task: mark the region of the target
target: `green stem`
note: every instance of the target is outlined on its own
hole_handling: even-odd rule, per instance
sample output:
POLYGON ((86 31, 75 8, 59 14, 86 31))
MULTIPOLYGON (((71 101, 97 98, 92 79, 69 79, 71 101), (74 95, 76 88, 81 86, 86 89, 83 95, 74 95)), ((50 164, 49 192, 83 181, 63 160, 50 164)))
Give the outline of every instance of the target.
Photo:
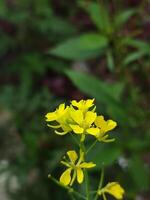
POLYGON ((97 192, 95 197, 94 200, 97 200, 98 198, 98 190, 102 188, 102 186, 104 178, 104 169, 103 167, 101 171, 100 180, 98 186, 97 192))
POLYGON ((103 196, 103 200, 107 200, 107 199, 104 193, 101 195, 103 196))
MULTIPOLYGON (((84 169, 85 181, 86 197, 86 200, 90 200, 90 193, 89 180, 88 173, 86 169, 84 169)), ((85 147, 83 142, 82 141, 80 147, 81 149, 84 153, 84 161, 85 159, 86 152, 85 147)))
POLYGON ((95 140, 89 148, 87 149, 86 154, 95 146, 98 140, 95 140))
POLYGON ((72 188, 68 186, 66 186, 60 183, 60 182, 50 175, 48 175, 48 179, 49 178, 55 183, 59 186, 67 190, 68 192, 68 193, 72 199, 73 200, 75 200, 74 196, 73 195, 73 194, 82 199, 86 200, 86 199, 83 195, 76 191, 72 188))

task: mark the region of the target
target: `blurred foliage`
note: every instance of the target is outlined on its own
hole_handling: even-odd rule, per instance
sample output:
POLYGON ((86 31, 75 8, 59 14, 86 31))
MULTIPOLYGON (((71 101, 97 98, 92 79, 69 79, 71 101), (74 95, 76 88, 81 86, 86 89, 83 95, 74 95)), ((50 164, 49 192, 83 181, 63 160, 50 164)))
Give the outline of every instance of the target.
POLYGON ((7 190, 12 199, 19 200, 33 199, 42 200, 68 198, 65 192, 46 179, 49 172, 54 173, 59 177, 59 170, 58 163, 65 150, 70 147, 67 136, 63 141, 47 128, 44 119, 45 113, 54 109, 60 102, 89 97, 96 98, 97 109, 107 117, 111 117, 118 122, 118 129, 112 133, 118 142, 111 145, 106 145, 97 146, 91 151, 89 156, 93 158, 97 164, 97 168, 93 170, 92 185, 97 181, 98 168, 104 165, 109 175, 124 185, 127 192, 126 199, 135 199, 135 196, 148 193, 149 186, 150 140, 150 125, 149 121, 150 113, 149 100, 150 96, 149 89, 150 84, 149 71, 150 51, 149 38, 148 9, 149 1, 140 0, 128 1, 91 1, 81 0, 77 1, 31 0, 0 0, 0 60, 1 64, 0 83, 0 141, 1 147, 0 156, 1 160, 7 160, 9 164, 5 169, 9 174, 6 185, 7 190), (11 189, 13 175, 17 176, 18 189, 11 189))

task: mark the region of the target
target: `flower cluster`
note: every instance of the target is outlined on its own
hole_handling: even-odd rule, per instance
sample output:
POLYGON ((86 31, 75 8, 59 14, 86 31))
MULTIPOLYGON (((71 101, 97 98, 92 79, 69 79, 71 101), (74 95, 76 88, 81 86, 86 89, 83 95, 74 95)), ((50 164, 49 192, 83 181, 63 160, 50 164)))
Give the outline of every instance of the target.
MULTIPOLYGON (((89 190, 87 172, 86 170, 92 168, 97 165, 92 162, 86 162, 86 155, 90 148, 86 151, 84 142, 87 135, 95 136, 95 141, 106 142, 111 142, 115 140, 109 137, 108 132, 112 130, 117 126, 116 122, 110 119, 106 121, 103 116, 96 113, 96 107, 94 104, 94 99, 89 99, 87 100, 82 100, 78 102, 75 100, 71 101, 70 106, 65 106, 65 104, 60 104, 58 108, 54 112, 50 112, 45 115, 47 123, 48 121, 48 126, 55 129, 55 133, 62 136, 68 133, 74 133, 73 137, 74 136, 79 136, 80 139, 77 140, 79 148, 79 156, 75 150, 71 150, 67 151, 66 155, 61 162, 67 169, 61 174, 59 181, 53 178, 55 182, 62 186, 70 189, 75 181, 76 179, 79 184, 82 183, 85 177, 86 188, 86 192, 87 198, 86 198, 77 192, 74 194, 78 195, 84 199, 89 199, 90 195, 89 190)), ((111 182, 104 187, 100 186, 97 190, 96 195, 94 199, 97 200, 98 196, 102 196, 104 200, 106 200, 106 192, 119 200, 123 198, 124 193, 124 189, 116 182, 111 182)), ((90 147, 93 147, 94 142, 90 147)), ((73 191, 75 190, 70 190, 73 191)))
POLYGON ((109 142, 114 140, 112 139, 108 139, 108 135, 107 132, 112 130, 113 129, 117 126, 116 122, 112 120, 105 120, 103 116, 98 116, 96 112, 95 113, 96 108, 94 105, 94 99, 90 99, 88 100, 82 100, 78 102, 75 100, 71 101, 71 102, 70 106, 65 106, 65 104, 60 104, 58 108, 53 112, 50 112, 46 114, 46 120, 48 123, 51 122, 53 123, 47 125, 50 127, 56 129, 55 133, 59 135, 64 135, 70 132, 72 132, 81 136, 81 141, 84 141, 86 135, 88 134, 94 136, 97 140, 105 142, 109 142))

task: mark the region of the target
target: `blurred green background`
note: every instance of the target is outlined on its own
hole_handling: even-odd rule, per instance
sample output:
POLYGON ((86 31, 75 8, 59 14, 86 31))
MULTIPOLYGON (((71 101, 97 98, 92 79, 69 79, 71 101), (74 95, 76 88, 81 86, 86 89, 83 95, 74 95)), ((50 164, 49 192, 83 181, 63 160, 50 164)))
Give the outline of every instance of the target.
POLYGON ((72 148, 70 137, 61 138, 57 136, 46 125, 44 115, 48 112, 52 111, 62 102, 68 102, 73 99, 79 100, 89 98, 94 98, 99 113, 118 122, 118 128, 112 134, 117 140, 112 144, 99 144, 90 152, 89 158, 98 165, 92 172, 91 181, 93 188, 98 181, 99 170, 104 162, 106 175, 105 181, 119 181, 126 191, 125 199, 150 200, 150 173, 150 102, 150 46, 149 42, 150 36, 150 0, 73 0, 0 0, 0 125, 0 200, 32 200, 69 199, 65 191, 50 181, 47 177, 48 173, 52 173, 58 179, 62 171, 59 162, 66 149, 72 148))

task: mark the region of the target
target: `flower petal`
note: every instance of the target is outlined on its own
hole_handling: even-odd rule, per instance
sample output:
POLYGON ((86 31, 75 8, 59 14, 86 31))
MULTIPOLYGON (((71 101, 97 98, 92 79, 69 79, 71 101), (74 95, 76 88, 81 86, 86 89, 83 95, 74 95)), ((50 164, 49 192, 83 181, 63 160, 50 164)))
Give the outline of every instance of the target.
POLYGON ((92 162, 90 162, 86 163, 88 162, 84 162, 80 164, 80 167, 83 168, 92 168, 96 166, 97 165, 92 162))
POLYGON ((77 180, 80 185, 83 181, 84 177, 84 176, 83 172, 81 168, 78 168, 77 171, 77 180))
POLYGON ((70 183, 71 179, 71 170, 73 169, 70 168, 66 170, 65 170, 62 174, 60 178, 60 182, 65 185, 68 185, 70 183))
POLYGON ((87 109, 93 106, 94 104, 93 103, 95 99, 89 99, 85 101, 85 106, 87 109))
POLYGON ((106 123, 103 116, 101 115, 102 116, 97 116, 97 117, 95 121, 95 125, 100 128, 106 126, 106 123))
POLYGON ((99 128, 88 128, 90 129, 86 129, 86 132, 91 135, 96 136, 98 135, 100 131, 99 128))
POLYGON ((104 189, 105 191, 106 192, 110 194, 115 197, 115 198, 119 200, 122 199, 125 192, 123 188, 121 187, 119 183, 115 182, 110 182, 112 183, 108 183, 105 187, 104 189))
POLYGON ((49 113, 48 113, 44 116, 47 118, 46 121, 53 121, 57 119, 57 116, 55 112, 51 112, 49 113))
POLYGON ((64 111, 65 107, 65 103, 61 103, 63 104, 60 104, 57 110, 57 111, 62 112, 64 111))
POLYGON ((72 105, 78 108, 81 107, 82 103, 83 105, 83 100, 80 100, 78 103, 76 100, 72 100, 71 103, 72 105))
POLYGON ((78 157, 77 153, 75 152, 77 151, 71 150, 67 152, 67 154, 72 163, 75 163, 78 157))
POLYGON ((75 133, 78 134, 82 134, 84 131, 84 129, 78 125, 70 125, 70 126, 75 133))
POLYGON ((117 126, 117 123, 116 122, 112 120, 108 120, 107 123, 107 131, 109 131, 113 129, 117 126))
POLYGON ((82 111, 78 110, 72 110, 70 113, 70 114, 72 118, 77 124, 81 125, 83 122, 83 115, 82 111))
POLYGON ((95 115, 97 114, 91 111, 88 111, 85 116, 85 124, 89 127, 95 120, 97 115, 95 115))

